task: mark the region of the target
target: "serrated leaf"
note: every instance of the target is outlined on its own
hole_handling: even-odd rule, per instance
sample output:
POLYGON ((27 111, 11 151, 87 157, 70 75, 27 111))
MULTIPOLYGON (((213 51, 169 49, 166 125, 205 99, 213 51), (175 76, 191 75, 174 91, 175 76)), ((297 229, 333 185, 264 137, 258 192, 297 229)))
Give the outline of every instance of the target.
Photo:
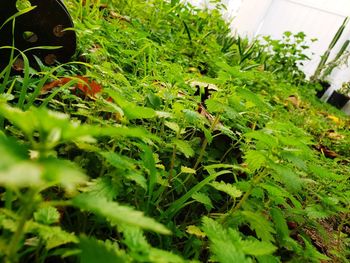
POLYGON ((148 187, 147 183, 147 179, 144 176, 144 175, 137 171, 125 171, 127 172, 123 173, 123 176, 129 180, 134 182, 139 186, 143 188, 143 189, 147 191, 148 187))
POLYGON ((278 165, 280 164, 271 163, 270 166, 272 167, 275 172, 273 173, 274 179, 286 185, 287 189, 291 192, 297 192, 301 190, 302 188, 302 183, 303 183, 299 176, 293 171, 293 169, 286 166, 278 165))
POLYGON ((241 88, 237 90, 238 94, 239 94, 246 100, 252 102, 254 106, 258 106, 260 108, 265 109, 269 107, 269 105, 260 99, 258 95, 249 90, 244 88, 241 88))
POLYGON ((190 174, 196 174, 196 170, 193 169, 185 166, 181 166, 181 173, 190 174))
POLYGON ((285 241, 283 240, 289 237, 289 231, 288 227, 287 222, 280 208, 272 208, 270 211, 271 216, 275 225, 275 228, 278 236, 281 241, 285 241))
POLYGON ((98 198, 104 198, 108 200, 108 201, 112 201, 118 194, 119 190, 117 185, 115 184, 111 178, 107 176, 103 176, 96 179, 89 183, 87 190, 91 196, 95 196, 98 198))
POLYGON ((156 232, 163 234, 170 234, 171 232, 164 226, 153 219, 145 216, 142 212, 134 210, 133 208, 126 206, 119 205, 117 202, 112 202, 107 200, 103 198, 99 198, 88 194, 81 194, 72 199, 73 205, 83 210, 89 211, 101 216, 110 221, 112 225, 124 224, 132 226, 138 227, 156 232))
POLYGON ((178 124, 174 122, 165 121, 164 124, 164 125, 172 130, 176 133, 180 133, 180 128, 178 124))
POLYGON ((271 254, 276 251, 277 248, 272 244, 271 243, 255 240, 243 240, 245 241, 241 241, 242 249, 246 255, 259 256, 267 255, 271 254))
POLYGON ((194 235, 199 238, 205 238, 206 236, 206 234, 200 230, 200 228, 194 225, 189 225, 191 226, 187 226, 186 231, 188 233, 192 235, 194 235))
POLYGON ((251 171, 255 171, 259 169, 265 165, 267 161, 265 154, 260 151, 252 150, 250 150, 246 152, 245 157, 244 157, 248 167, 251 171))
POLYGON ((203 123, 206 122, 206 119, 200 114, 196 111, 185 109, 183 111, 185 118, 189 123, 194 124, 200 123, 203 122, 203 123))
POLYGON ((57 226, 51 226, 43 225, 33 222, 29 222, 28 227, 28 232, 33 233, 37 233, 44 241, 47 249, 51 249, 65 244, 72 243, 78 243, 78 239, 74 234, 66 232, 59 227, 57 226))
POLYGON ((34 213, 34 217, 35 221, 36 221, 43 224, 48 225, 59 222, 60 216, 60 215, 57 209, 54 207, 48 206, 50 207, 44 207, 40 208, 34 213))
POLYGON ((148 243, 141 229, 124 225, 118 228, 122 231, 124 238, 123 243, 134 253, 136 253, 146 255, 149 250, 151 246, 148 243))
POLYGON ((347 177, 343 175, 337 174, 323 167, 311 164, 309 166, 309 170, 320 179, 324 179, 334 181, 340 181, 347 180, 347 177))
POLYGON ((237 198, 241 196, 242 196, 242 192, 234 186, 234 185, 223 182, 215 182, 217 181, 213 182, 210 185, 219 191, 225 192, 227 194, 231 197, 233 198, 237 198))
POLYGON ((3 103, 0 103, 0 115, 4 116, 8 120, 23 131, 28 137, 32 136, 35 131, 39 131, 39 134, 43 135, 40 139, 40 141, 45 141, 51 147, 55 147, 57 143, 62 143, 68 141, 83 139, 89 136, 101 137, 102 136, 110 136, 137 137, 135 138, 158 140, 157 136, 151 134, 143 128, 137 127, 111 127, 113 126, 106 127, 102 127, 71 122, 68 115, 58 112, 51 111, 44 108, 35 108, 33 107, 26 111, 21 111, 20 109, 12 107, 3 103), (49 136, 54 131, 55 135, 49 136))
POLYGON ((175 140, 174 138, 173 143, 179 151, 185 155, 187 159, 188 158, 193 157, 195 153, 194 152, 194 151, 189 143, 189 142, 176 139, 175 140))
POLYGON ((275 231, 271 224, 264 216, 257 212, 255 213, 248 211, 242 211, 241 213, 252 229, 255 231, 257 236, 263 241, 270 243, 274 241, 273 233, 275 235, 275 231))
POLYGON ((315 260, 314 262, 324 261, 328 261, 331 259, 325 255, 319 252, 306 238, 301 235, 302 240, 303 239, 305 246, 305 251, 304 253, 308 254, 309 258, 315 260))
POLYGON ((310 205, 305 208, 306 215, 307 213, 308 218, 313 219, 324 219, 330 216, 329 212, 326 211, 322 206, 318 205, 310 205))
POLYGON ((164 262, 175 263, 181 263, 185 261, 182 258, 170 252, 154 248, 148 243, 146 239, 141 230, 133 227, 122 226, 121 229, 125 238, 124 242, 128 247, 131 251, 133 256, 138 259, 139 262, 166 263, 164 262))
POLYGON ((258 131, 254 131, 246 133, 245 136, 247 138, 253 139, 256 141, 258 150, 269 148, 274 148, 279 146, 277 138, 270 134, 269 135, 269 131, 261 130, 258 131))
POLYGON ((247 258, 246 258, 244 253, 241 248, 240 244, 240 240, 239 236, 237 232, 231 229, 231 231, 229 232, 223 228, 221 224, 207 217, 203 217, 203 225, 202 229, 207 235, 210 241, 210 251, 213 253, 212 260, 222 263, 226 263, 239 262, 245 263, 252 262, 247 258))
POLYGON ((135 167, 134 160, 124 156, 118 154, 114 152, 100 152, 99 154, 105 158, 107 162, 113 166, 114 167, 122 170, 129 169, 134 169, 135 167))
POLYGON ((207 195, 203 193, 197 192, 192 195, 192 197, 193 199, 200 203, 204 204, 206 207, 207 208, 211 209, 213 208, 213 204, 212 204, 211 200, 208 195, 207 195))
POLYGON ((80 249, 81 247, 80 262, 83 263, 94 263, 98 262, 109 263, 123 263, 132 262, 132 260, 127 257, 123 252, 119 251, 117 247, 102 241, 82 236, 80 239, 80 249))
POLYGON ((155 248, 151 248, 149 254, 149 262, 156 263, 185 263, 186 261, 184 260, 179 256, 167 251, 155 248))
POLYGON ((213 99, 207 99, 205 102, 207 108, 209 112, 214 113, 220 113, 225 111, 225 104, 220 101, 213 99))

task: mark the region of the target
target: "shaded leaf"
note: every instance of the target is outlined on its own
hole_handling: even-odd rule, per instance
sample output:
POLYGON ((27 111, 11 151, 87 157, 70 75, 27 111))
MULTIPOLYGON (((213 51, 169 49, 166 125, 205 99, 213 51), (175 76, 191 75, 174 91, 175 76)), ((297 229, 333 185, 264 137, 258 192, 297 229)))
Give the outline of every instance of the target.
POLYGON ((110 221, 112 225, 125 224, 138 227, 156 232, 163 234, 170 234, 171 232, 164 226, 153 219, 145 216, 141 211, 137 211, 130 207, 119 205, 118 203, 109 201, 104 198, 97 198, 96 196, 92 196, 88 194, 82 194, 72 199, 72 201, 75 206, 80 208, 80 209, 92 212, 105 218, 110 221))
POLYGON ((109 263, 122 263, 133 262, 127 256, 116 247, 111 244, 106 243, 102 241, 83 236, 79 238, 81 251, 80 257, 81 263, 94 263, 98 262, 109 263))
POLYGON ((208 208, 211 209, 214 207, 211 201, 211 200, 208 195, 207 195, 203 193, 197 192, 192 195, 192 197, 193 199, 200 203, 204 204, 206 206, 207 210, 208 208))

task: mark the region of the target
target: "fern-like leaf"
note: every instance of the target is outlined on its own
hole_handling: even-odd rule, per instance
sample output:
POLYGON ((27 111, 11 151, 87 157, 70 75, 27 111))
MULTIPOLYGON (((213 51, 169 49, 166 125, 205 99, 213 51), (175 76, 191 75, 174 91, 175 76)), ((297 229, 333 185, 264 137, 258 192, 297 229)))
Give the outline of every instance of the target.
POLYGON ((109 201, 103 198, 99 198, 88 194, 81 194, 72 200, 73 204, 83 210, 89 211, 101 216, 105 218, 110 221, 112 225, 122 224, 126 224, 132 226, 136 226, 141 228, 146 229, 163 234, 170 234, 170 231, 164 226, 153 219, 145 216, 141 211, 137 211, 130 207, 119 205, 118 203, 109 201))

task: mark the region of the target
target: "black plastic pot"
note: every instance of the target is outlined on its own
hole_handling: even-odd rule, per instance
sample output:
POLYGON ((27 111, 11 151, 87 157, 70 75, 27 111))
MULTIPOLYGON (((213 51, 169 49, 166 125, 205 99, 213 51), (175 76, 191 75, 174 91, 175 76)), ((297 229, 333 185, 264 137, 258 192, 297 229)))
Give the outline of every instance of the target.
POLYGON ((334 106, 339 109, 340 109, 345 106, 345 105, 349 100, 350 98, 347 96, 342 94, 335 91, 334 91, 327 101, 330 104, 334 106))
POLYGON ((325 81, 319 81, 319 83, 322 87, 322 89, 318 90, 316 94, 317 97, 320 98, 321 98, 328 88, 331 86, 329 82, 325 81))

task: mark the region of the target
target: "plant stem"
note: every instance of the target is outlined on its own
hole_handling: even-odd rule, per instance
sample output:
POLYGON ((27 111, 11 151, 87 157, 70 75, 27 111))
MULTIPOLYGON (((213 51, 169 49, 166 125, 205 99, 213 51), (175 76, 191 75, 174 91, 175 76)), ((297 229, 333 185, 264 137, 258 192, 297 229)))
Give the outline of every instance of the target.
POLYGON ((36 190, 30 190, 27 196, 26 201, 23 205, 21 215, 18 223, 17 228, 13 236, 12 237, 8 247, 6 259, 5 263, 11 263, 18 262, 16 255, 18 250, 19 244, 23 235, 25 229, 25 225, 27 221, 31 215, 34 209, 35 204, 34 203, 34 198, 36 194, 36 190))
POLYGON ((267 173, 264 169, 259 175, 254 178, 253 179, 251 184, 249 188, 240 200, 237 205, 232 207, 223 217, 221 220, 221 224, 222 223, 226 222, 227 218, 231 215, 232 215, 239 210, 249 197, 251 194, 254 188, 261 180, 267 173))
POLYGON ((171 182, 173 177, 173 171, 175 163, 176 155, 177 148, 175 144, 173 147, 173 149, 171 161, 170 167, 168 181, 169 186, 171 182))
MULTIPOLYGON (((203 157, 205 153, 206 148, 208 144, 208 139, 206 138, 204 138, 199 155, 193 168, 195 170, 197 170, 198 167, 201 162, 203 157)), ((211 133, 215 128, 218 123, 220 118, 220 114, 218 114, 215 118, 211 125, 210 130, 211 133)))

